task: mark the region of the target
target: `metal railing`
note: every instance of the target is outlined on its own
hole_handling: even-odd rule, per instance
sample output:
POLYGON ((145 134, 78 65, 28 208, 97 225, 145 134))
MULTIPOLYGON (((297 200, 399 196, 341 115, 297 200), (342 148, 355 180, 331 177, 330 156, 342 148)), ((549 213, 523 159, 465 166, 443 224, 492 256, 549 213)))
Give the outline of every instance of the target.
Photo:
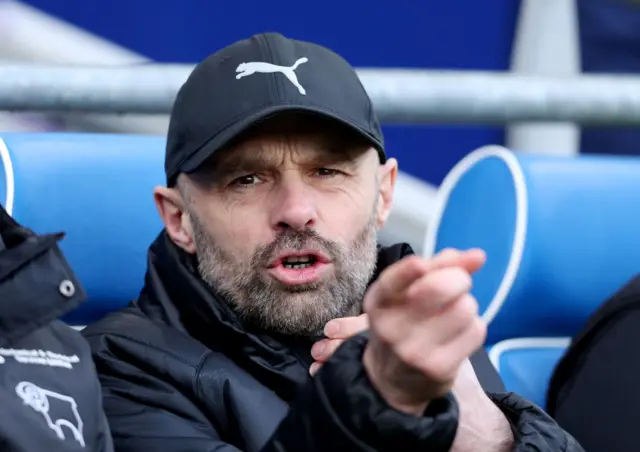
MULTIPOLYGON (((385 123, 465 123, 500 124, 510 122, 551 121, 573 122, 587 125, 640 125, 640 77, 624 76, 583 76, 575 78, 559 78, 515 75, 507 72, 440 71, 399 69, 359 69, 358 73, 373 102, 381 121, 385 123)), ((50 66, 38 64, 0 65, 0 110, 15 111, 78 111, 85 112, 165 114, 169 112, 177 91, 194 66, 159 64, 119 67, 50 66)))

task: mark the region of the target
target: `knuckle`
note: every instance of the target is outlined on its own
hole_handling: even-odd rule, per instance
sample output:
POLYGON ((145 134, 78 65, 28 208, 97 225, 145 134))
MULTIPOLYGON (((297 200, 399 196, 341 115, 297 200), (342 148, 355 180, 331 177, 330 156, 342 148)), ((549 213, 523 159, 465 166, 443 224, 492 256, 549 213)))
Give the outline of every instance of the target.
POLYGON ((464 294, 459 300, 456 304, 452 311, 452 314, 458 322, 463 325, 469 324, 473 322, 477 317, 479 311, 479 307, 477 302, 475 298, 468 294, 464 294))
POLYGON ((440 350, 436 349, 430 353, 424 364, 423 372, 435 381, 442 383, 452 380, 454 378, 457 367, 457 360, 448 353, 444 353, 440 350))
POLYGON ((469 290, 471 286, 471 276, 462 269, 454 267, 435 271, 428 276, 428 291, 430 296, 439 299, 448 299, 459 295, 469 290))
POLYGON ((470 274, 462 268, 458 267, 454 267, 449 270, 453 273, 451 277, 458 291, 464 292, 468 292, 472 287, 472 278, 470 274))
POLYGON ((447 383, 455 376, 457 359, 439 348, 427 349, 420 343, 415 342, 410 344, 404 343, 395 348, 395 352, 399 359, 408 367, 416 370, 433 382, 439 384, 447 383))
POLYGON ((407 344, 409 343, 404 343, 396 348, 396 353, 401 360, 403 362, 411 368, 421 369, 420 370, 426 373, 429 368, 429 351, 424 349, 424 347, 420 347, 415 343, 407 344))
POLYGON ((478 346, 482 345, 485 341, 487 334, 487 327, 486 323, 479 318, 476 319, 471 326, 471 331, 472 339, 476 342, 478 346))
POLYGON ((376 308, 377 302, 377 293, 379 282, 375 281, 371 285, 365 294, 363 302, 363 312, 369 313, 376 308))
POLYGON ((403 261, 402 270, 408 272, 415 272, 419 271, 423 268, 425 263, 423 259, 415 255, 405 257, 402 261, 403 261))
POLYGON ((396 336, 391 329, 390 329, 383 326, 376 329, 375 334, 378 341, 384 345, 390 346, 396 343, 395 336, 396 336))
POLYGON ((406 265, 416 265, 420 264, 423 260, 422 258, 417 255, 413 254, 402 258, 402 262, 406 265))
POLYGON ((448 297, 450 290, 450 288, 446 280, 447 279, 435 277, 438 275, 434 275, 428 282, 427 289, 429 296, 439 300, 448 297))
POLYGON ((445 248, 440 251, 435 257, 440 259, 444 258, 448 258, 459 255, 460 253, 457 249, 448 247, 450 248, 445 248))
POLYGON ((376 299, 381 297, 386 296, 392 292, 395 280, 398 278, 399 270, 392 266, 382 271, 378 279, 374 282, 375 286, 374 294, 376 295, 376 299))
POLYGON ((374 329, 372 324, 372 330, 375 335, 376 339, 382 344, 388 346, 392 346, 399 342, 399 329, 396 324, 387 318, 381 318, 380 321, 376 322, 374 329))

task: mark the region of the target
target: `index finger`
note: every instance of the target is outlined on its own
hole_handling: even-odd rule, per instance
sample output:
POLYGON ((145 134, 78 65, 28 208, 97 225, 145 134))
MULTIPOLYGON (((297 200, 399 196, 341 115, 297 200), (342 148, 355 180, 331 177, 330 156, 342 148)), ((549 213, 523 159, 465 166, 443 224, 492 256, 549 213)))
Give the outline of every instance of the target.
POLYGON ((430 266, 429 271, 435 269, 439 269, 447 267, 458 266, 470 273, 474 273, 482 267, 486 261, 486 254, 482 249, 476 248, 475 248, 464 251, 446 249, 439 253, 432 259, 428 261, 430 266))
POLYGON ((378 279, 374 284, 374 288, 380 297, 394 296, 406 289, 416 280, 426 274, 429 270, 429 262, 416 256, 408 256, 384 270, 380 275, 378 279))
POLYGON ((472 249, 465 251, 447 249, 438 254, 432 259, 428 260, 415 256, 409 256, 401 260, 383 271, 378 279, 374 284, 373 289, 377 291, 379 296, 384 298, 397 296, 411 286, 413 282, 425 275, 430 271, 447 267, 458 266, 470 273, 476 272, 483 266, 486 261, 486 255, 484 251, 480 249, 472 249))

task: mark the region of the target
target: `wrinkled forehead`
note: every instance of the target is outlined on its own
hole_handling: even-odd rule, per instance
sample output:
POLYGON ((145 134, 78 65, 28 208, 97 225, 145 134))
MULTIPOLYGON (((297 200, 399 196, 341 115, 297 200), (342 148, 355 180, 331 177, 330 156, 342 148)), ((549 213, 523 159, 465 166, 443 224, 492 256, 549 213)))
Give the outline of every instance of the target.
POLYGON ((314 162, 321 163, 340 161, 354 161, 372 147, 361 135, 336 121, 310 114, 294 113, 277 115, 262 122, 252 128, 224 149, 216 153, 203 167, 209 177, 239 170, 243 168, 249 169, 253 167, 278 165, 285 157, 290 157, 302 163, 314 162))

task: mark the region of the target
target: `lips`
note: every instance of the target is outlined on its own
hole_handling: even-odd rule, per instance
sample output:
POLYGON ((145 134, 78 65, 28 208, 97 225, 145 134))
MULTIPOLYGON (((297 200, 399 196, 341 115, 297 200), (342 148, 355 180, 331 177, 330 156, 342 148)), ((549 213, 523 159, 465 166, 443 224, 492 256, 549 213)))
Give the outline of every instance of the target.
POLYGON ((326 275, 329 270, 331 263, 327 256, 315 250, 303 250, 294 252, 290 251, 284 252, 279 255, 269 264, 267 271, 272 277, 284 285, 290 286, 311 285, 317 283, 326 275))
POLYGON ((330 259, 322 253, 316 250, 302 250, 300 251, 288 251, 280 253, 276 258, 269 263, 268 268, 273 268, 285 265, 289 266, 307 264, 309 263, 314 264, 318 263, 322 264, 326 264, 330 263, 330 259))

